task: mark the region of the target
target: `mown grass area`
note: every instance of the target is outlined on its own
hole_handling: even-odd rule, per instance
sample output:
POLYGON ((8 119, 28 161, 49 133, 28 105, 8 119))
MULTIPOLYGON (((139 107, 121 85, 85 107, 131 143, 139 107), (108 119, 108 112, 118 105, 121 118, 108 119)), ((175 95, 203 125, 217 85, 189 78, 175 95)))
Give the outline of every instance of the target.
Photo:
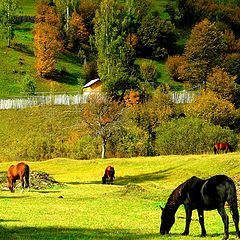
MULTIPOLYGON (((172 190, 184 181, 194 175, 204 178, 217 174, 226 174, 232 177, 239 176, 239 169, 240 157, 239 153, 230 153, 232 154, 212 155, 165 156, 142 158, 93 160, 87 161, 80 161, 68 159, 56 159, 40 162, 27 162, 32 170, 39 170, 47 172, 58 181, 63 182, 65 186, 52 189, 34 191, 21 193, 17 190, 14 194, 4 190, 0 197, 0 208, 1 224, 0 239, 101 239, 139 239, 143 240, 158 239, 200 239, 200 227, 197 220, 197 214, 193 213, 193 219, 190 231, 190 236, 184 237, 180 235, 184 228, 185 218, 183 207, 178 210, 176 217, 176 222, 168 236, 160 236, 159 231, 160 210, 159 206, 164 205, 172 190), (116 178, 114 185, 102 185, 101 180, 105 167, 110 164, 116 169, 116 178)), ((218 239, 222 237, 223 225, 217 211, 211 211, 205 213, 205 222, 208 235, 205 239, 218 239)), ((1 162, 0 171, 5 172, 8 167, 17 162, 1 162)), ((233 223, 230 218, 230 239, 235 239, 233 223)))

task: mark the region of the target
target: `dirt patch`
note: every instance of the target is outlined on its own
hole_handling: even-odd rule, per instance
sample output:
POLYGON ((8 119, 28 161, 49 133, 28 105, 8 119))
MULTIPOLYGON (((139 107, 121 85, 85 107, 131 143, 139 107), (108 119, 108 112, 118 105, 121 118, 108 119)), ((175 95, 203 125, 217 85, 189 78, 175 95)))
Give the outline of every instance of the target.
POLYGON ((131 192, 135 193, 144 192, 147 191, 142 187, 138 185, 133 184, 130 184, 126 185, 125 189, 125 193, 133 193, 131 192))
MULTIPOLYGON (((47 189, 52 188, 56 186, 64 186, 64 184, 57 181, 47 173, 42 171, 31 171, 30 174, 30 188, 33 189, 39 190, 42 189, 47 189)), ((0 178, 2 189, 7 190, 7 174, 5 173, 1 173, 0 178)), ((16 188, 20 188, 21 186, 20 187, 19 181, 17 181, 16 186, 16 188)))

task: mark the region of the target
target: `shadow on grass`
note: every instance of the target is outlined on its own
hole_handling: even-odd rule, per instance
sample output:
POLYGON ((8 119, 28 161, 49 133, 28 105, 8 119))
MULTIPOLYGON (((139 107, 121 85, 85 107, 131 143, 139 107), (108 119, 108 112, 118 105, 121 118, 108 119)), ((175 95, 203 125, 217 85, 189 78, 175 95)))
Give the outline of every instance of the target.
POLYGON ((132 231, 127 229, 95 229, 73 228, 51 227, 42 228, 26 227, 14 227, 8 228, 0 227, 0 239, 10 240, 14 239, 15 240, 19 239, 29 240, 36 240, 34 239, 43 240, 62 239, 75 240, 79 239, 84 240, 91 240, 95 239, 102 240, 115 240, 119 239, 134 240, 139 239, 137 240, 157 239, 160 237, 159 233, 141 234, 132 231))
POLYGON ((164 170, 149 173, 137 175, 131 176, 127 176, 127 175, 122 177, 118 177, 114 183, 116 185, 126 185, 130 183, 136 184, 145 182, 150 181, 156 181, 161 180, 167 177, 167 172, 168 172, 174 168, 169 168, 164 170))
MULTIPOLYGON (((116 178, 113 183, 113 185, 128 185, 129 183, 133 184, 137 184, 150 181, 156 181, 161 180, 167 177, 167 173, 176 168, 170 168, 163 170, 149 173, 136 175, 127 176, 129 175, 118 177, 116 175, 116 178)), ((81 182, 64 182, 67 184, 77 185, 80 184, 102 184, 102 179, 99 179, 99 181, 81 182)))
POLYGON ((16 195, 12 196, 0 196, 0 199, 17 199, 28 198, 29 196, 24 195, 18 196, 14 196, 16 195))
MULTIPOLYGON (((136 230, 135 232, 131 230, 125 229, 98 229, 76 228, 49 227, 38 228, 30 227, 10 227, 8 228, 0 227, 0 239, 11 240, 9 239, 20 240, 37 240, 35 239, 42 240, 47 240, 45 239, 52 240, 60 239, 77 240, 79 239, 84 240, 92 240, 96 239, 101 240, 110 240, 108 239, 115 240, 121 239, 128 240, 145 240, 165 238, 178 238, 182 235, 175 233, 171 233, 166 236, 161 236, 157 231, 152 233, 144 234, 138 233, 136 230)), ((212 237, 222 237, 224 233, 215 233, 211 234, 207 234, 207 238, 212 237)), ((189 237, 197 238, 202 239, 199 234, 193 234, 195 233, 189 235, 189 237)), ((235 234, 235 232, 230 232, 230 239, 235 234)))

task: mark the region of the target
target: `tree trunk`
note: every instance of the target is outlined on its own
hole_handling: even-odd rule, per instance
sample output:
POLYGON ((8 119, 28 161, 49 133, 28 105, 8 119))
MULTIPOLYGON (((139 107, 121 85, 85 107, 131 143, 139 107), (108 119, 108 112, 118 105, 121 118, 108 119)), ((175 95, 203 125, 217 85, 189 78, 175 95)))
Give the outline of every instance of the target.
POLYGON ((105 159, 106 155, 106 139, 104 138, 102 138, 102 159, 105 159))

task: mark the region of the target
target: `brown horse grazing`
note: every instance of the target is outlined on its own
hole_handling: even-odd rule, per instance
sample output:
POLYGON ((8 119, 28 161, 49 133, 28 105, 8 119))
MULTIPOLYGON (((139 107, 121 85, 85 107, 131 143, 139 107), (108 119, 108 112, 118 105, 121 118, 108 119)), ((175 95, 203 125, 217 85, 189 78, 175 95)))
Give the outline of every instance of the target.
POLYGON ((102 178, 102 182, 103 184, 110 183, 110 185, 113 181, 114 178, 115 180, 115 172, 114 168, 115 167, 109 166, 105 169, 105 173, 103 177, 102 178))
POLYGON ((223 150, 226 154, 227 152, 230 151, 232 152, 232 148, 229 143, 216 143, 214 146, 214 152, 215 154, 219 153, 219 151, 223 150))
POLYGON ((200 226, 201 226, 201 236, 206 236, 206 230, 204 224, 204 211, 207 210, 207 211, 217 209, 220 216, 221 216, 224 226, 224 235, 223 240, 228 239, 229 235, 229 218, 225 210, 225 203, 227 202, 229 206, 235 226, 237 237, 240 238, 239 223, 239 216, 237 198, 236 188, 235 184, 232 179, 224 175, 217 175, 205 180, 198 178, 194 176, 186 181, 180 185, 173 191, 169 197, 165 206, 162 210, 160 230, 161 235, 168 234, 171 228, 175 222, 175 215, 179 207, 183 204, 185 208, 186 216, 185 230, 181 235, 188 235, 192 215, 192 211, 196 209, 198 213, 200 226))
POLYGON ((25 191, 24 190, 24 187, 27 187, 29 192, 29 176, 30 170, 28 165, 23 162, 21 162, 16 165, 11 165, 8 170, 7 174, 8 182, 8 186, 11 192, 14 192, 14 186, 16 182, 16 180, 20 179, 21 184, 22 188, 21 192, 25 191), (24 182, 25 179, 25 184, 24 182))

